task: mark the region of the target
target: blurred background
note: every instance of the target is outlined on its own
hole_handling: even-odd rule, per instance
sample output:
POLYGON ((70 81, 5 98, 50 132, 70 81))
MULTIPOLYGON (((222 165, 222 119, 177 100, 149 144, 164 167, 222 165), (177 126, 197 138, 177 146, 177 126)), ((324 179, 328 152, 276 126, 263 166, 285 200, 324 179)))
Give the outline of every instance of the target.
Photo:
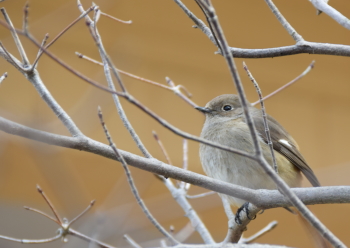
MULTIPOLYGON (((97 199, 94 208, 72 227, 85 234, 115 246, 127 246, 122 236, 127 233, 140 244, 161 238, 161 234, 150 224, 132 196, 120 163, 92 154, 48 145, 0 132, 0 234, 18 238, 33 239, 53 237, 57 228, 56 224, 41 216, 23 209, 24 204, 52 214, 34 186, 38 183, 50 198, 62 216, 72 219, 86 207, 92 199, 97 199)), ((304 54, 300 55, 262 59, 235 59, 249 100, 253 102, 258 99, 254 88, 242 69, 242 62, 245 61, 266 95, 298 76, 315 59, 315 68, 299 82, 265 102, 268 113, 277 119, 296 139, 303 154, 323 185, 349 185, 350 161, 349 145, 350 135, 350 87, 349 80, 350 74, 348 57, 304 54)), ((130 0, 99 0, 95 2, 104 12, 124 20, 133 20, 133 25, 125 25, 102 16, 98 24, 106 49, 118 68, 148 79, 164 84, 166 75, 177 84, 184 85, 193 95, 192 100, 201 106, 220 94, 236 93, 224 59, 219 55, 215 55, 216 48, 200 30, 192 28, 193 23, 172 0, 155 0, 142 1, 130 0)), ((87 84, 64 69, 44 55, 39 62, 38 70, 45 84, 55 98, 72 118, 84 134, 103 143, 107 143, 97 117, 97 106, 101 106, 110 132, 118 148, 141 155, 120 121, 110 95, 87 84)), ((215 6, 230 46, 244 48, 267 48, 294 44, 293 40, 278 22, 264 1, 214 1, 215 6)), ((0 85, 0 116, 33 128, 64 135, 70 135, 27 80, 8 63, 0 59, 0 75, 8 71, 8 78, 0 85)), ((171 92, 127 77, 122 76, 128 90, 144 104, 172 124, 189 133, 199 135, 204 121, 203 116, 171 92)), ((285 1, 275 0, 275 4, 295 29, 308 41, 342 44, 350 44, 350 33, 326 15, 317 16, 314 7, 306 0, 285 1)), ((135 182, 143 199, 156 218, 168 229, 172 225, 177 233, 189 222, 182 210, 173 199, 164 185, 150 173, 131 167, 135 182)), ((76 57, 75 51, 99 60, 97 50, 84 21, 80 21, 58 40, 49 50, 71 66, 91 78, 105 84, 102 68, 76 57)), ((47 32, 53 38, 80 14, 74 0, 49 1, 45 0, 30 0, 29 31, 40 41, 47 32)), ((249 225, 245 236, 251 235, 273 220, 279 221, 278 227, 255 242, 285 245, 295 247, 312 247, 312 243, 295 216, 282 209, 267 210, 249 225)), ((161 152, 152 135, 152 129, 158 133, 175 166, 182 167, 182 139, 164 128, 140 110, 121 99, 124 109, 138 134, 153 156, 165 162, 161 152)), ((223 241, 227 231, 227 221, 219 196, 213 195, 205 198, 190 200, 217 242, 223 241)), ((310 206, 311 210, 346 244, 350 246, 348 204, 310 206)), ((16 27, 21 28, 24 0, 8 1, 0 3, 7 11, 16 27)), ((189 170, 203 174, 198 155, 198 143, 189 141, 189 170)), ((6 48, 18 58, 18 52, 8 30, 0 26, 0 38, 6 48)), ((45 247, 88 247, 86 242, 69 236, 69 243, 57 242, 36 246, 45 247)), ((329 3, 346 16, 350 17, 350 2, 346 0, 334 0, 329 3)), ((22 36, 21 39, 31 61, 35 59, 37 48, 22 36)), ((203 16, 194 1, 183 1, 199 18, 203 16)), ((27 246, 0 240, 0 247, 22 247, 27 246)), ((200 236, 194 233, 186 242, 191 243, 202 243, 200 236)), ((188 194, 202 193, 207 190, 192 186, 188 194)), ((83 5, 87 9, 92 2, 84 0, 83 5)))

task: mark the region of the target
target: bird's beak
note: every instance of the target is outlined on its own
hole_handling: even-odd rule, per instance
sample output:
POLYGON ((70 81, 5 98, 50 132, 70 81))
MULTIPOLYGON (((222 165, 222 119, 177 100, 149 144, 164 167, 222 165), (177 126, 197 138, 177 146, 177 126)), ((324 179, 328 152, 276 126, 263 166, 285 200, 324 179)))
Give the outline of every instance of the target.
POLYGON ((195 109, 196 109, 203 113, 210 113, 212 110, 208 108, 204 107, 195 107, 195 109))

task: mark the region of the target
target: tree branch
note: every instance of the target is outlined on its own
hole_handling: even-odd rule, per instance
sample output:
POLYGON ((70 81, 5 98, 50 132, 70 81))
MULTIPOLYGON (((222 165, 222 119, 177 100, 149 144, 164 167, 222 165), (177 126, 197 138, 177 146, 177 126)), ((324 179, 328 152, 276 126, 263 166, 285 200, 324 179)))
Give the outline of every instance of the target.
MULTIPOLYGON (((149 159, 124 151, 120 150, 120 152, 128 164, 137 168, 168 177, 179 180, 211 190, 249 201, 256 206, 262 209, 267 209, 279 207, 286 207, 292 205, 276 190, 253 190, 210 178, 196 173, 172 166, 155 159, 149 159)), ((5 132, 11 134, 52 145, 69 148, 96 154, 111 159, 118 160, 113 151, 109 146, 88 138, 87 140, 81 140, 76 138, 54 134, 27 127, 0 117, 0 130, 5 132)), ((321 204, 344 203, 350 203, 350 186, 333 186, 331 187, 303 188, 295 188, 291 190, 299 197, 301 201, 308 205, 321 204)))
POLYGON ((346 28, 346 29, 350 29, 350 20, 335 9, 327 4, 325 1, 321 0, 310 0, 310 1, 314 6, 317 10, 323 12, 329 16, 342 26, 346 28))

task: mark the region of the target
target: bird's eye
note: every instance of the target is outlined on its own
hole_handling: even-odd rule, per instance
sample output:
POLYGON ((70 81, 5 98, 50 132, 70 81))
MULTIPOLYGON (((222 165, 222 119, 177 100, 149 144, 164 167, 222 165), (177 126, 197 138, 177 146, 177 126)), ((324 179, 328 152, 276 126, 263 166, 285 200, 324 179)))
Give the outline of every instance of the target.
POLYGON ((232 106, 228 105, 224 105, 222 109, 225 111, 229 111, 233 109, 232 106))

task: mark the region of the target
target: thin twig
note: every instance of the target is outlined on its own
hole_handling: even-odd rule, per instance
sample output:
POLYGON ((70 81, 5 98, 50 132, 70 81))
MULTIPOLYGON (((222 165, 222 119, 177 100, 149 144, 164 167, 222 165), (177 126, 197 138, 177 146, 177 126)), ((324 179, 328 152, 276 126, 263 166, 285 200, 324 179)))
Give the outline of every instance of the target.
POLYGON ((181 98, 193 107, 195 108, 199 106, 196 104, 183 94, 182 93, 180 90, 180 89, 184 89, 184 90, 189 97, 191 97, 191 94, 187 91, 185 87, 181 85, 177 85, 177 87, 172 80, 168 77, 166 77, 166 81, 170 86, 175 94, 181 98))
POLYGON ((51 238, 45 239, 40 239, 36 240, 32 239, 17 239, 1 235, 0 234, 0 239, 8 240, 11 241, 24 244, 35 244, 46 243, 54 241, 59 239, 62 238, 63 233, 61 229, 58 230, 60 230, 58 234, 55 236, 51 238))
POLYGON ((43 49, 46 43, 48 38, 49 38, 49 36, 47 33, 44 37, 44 39, 42 41, 41 46, 38 51, 38 53, 35 60, 32 65, 31 67, 32 69, 36 69, 38 62, 40 58, 43 53, 43 49))
POLYGON ((210 40, 215 46, 219 47, 219 46, 216 41, 216 39, 210 29, 211 28, 208 28, 202 20, 201 20, 188 9, 181 1, 182 0, 173 0, 195 24, 195 27, 200 29, 210 40))
POLYGON ((99 118, 107 139, 111 148, 112 148, 115 154, 119 159, 121 163, 127 177, 127 180, 130 186, 132 192, 137 202, 147 217, 156 228, 166 237, 173 243, 175 244, 179 244, 179 242, 161 226, 159 222, 155 219, 146 206, 141 198, 135 185, 132 178, 131 173, 123 157, 119 152, 112 139, 108 131, 104 121, 102 113, 100 107, 98 110, 98 114, 99 118))
MULTIPOLYGON (((84 12, 77 18, 61 31, 50 43, 45 46, 45 48, 44 48, 42 43, 41 48, 40 50, 39 48, 39 52, 35 62, 37 62, 40 58, 42 55, 44 50, 46 50, 53 44, 66 32, 72 27, 79 21, 86 16, 93 10, 95 9, 95 6, 91 6, 88 10, 84 12)), ((33 63, 33 65, 31 68, 32 71, 35 67, 34 65, 37 63, 33 63)), ((47 39, 46 35, 44 39, 46 43, 46 40, 47 39)))
POLYGON ((263 121, 264 124, 266 137, 268 142, 268 146, 269 146, 272 159, 272 164, 274 169, 276 173, 278 173, 278 169, 272 141, 270 131, 268 124, 266 111, 264 101, 261 99, 263 99, 261 90, 257 82, 249 70, 244 61, 243 63, 243 67, 251 81, 256 89, 259 99, 261 105, 261 109, 263 121))
MULTIPOLYGON (((138 80, 169 90, 173 92, 192 106, 194 107, 199 106, 192 101, 187 98, 192 98, 192 94, 182 85, 176 85, 168 78, 166 78, 167 81, 170 86, 170 87, 167 86, 151 80, 143 78, 116 68, 115 68, 118 72, 125 75, 138 80), (185 95, 182 94, 181 89, 184 91, 185 95)), ((100 62, 89 57, 78 52, 76 52, 76 55, 80 58, 84 59, 95 64, 97 64, 103 66, 103 63, 100 62)))
MULTIPOLYGON (((188 141, 187 139, 183 139, 183 169, 186 170, 188 169, 188 141)), ((180 187, 184 189, 186 191, 188 191, 190 188, 191 184, 186 183, 182 181, 180 183, 180 187)))
POLYGON ((191 199, 195 199, 204 197, 218 193, 214 191, 210 191, 208 192, 207 192, 195 195, 186 195, 186 198, 191 199))
POLYGON ((122 20, 107 14, 103 12, 100 13, 100 14, 114 20, 124 24, 132 24, 132 20, 126 21, 122 20))
POLYGON ((56 219, 41 211, 30 207, 24 206, 25 209, 31 211, 35 212, 53 221, 59 225, 61 225, 61 223, 56 219))
POLYGON ((171 161, 170 157, 167 152, 164 146, 157 133, 155 132, 157 131, 152 131, 153 136, 154 138, 157 142, 166 160, 169 165, 173 165, 171 161))
POLYGON ((81 233, 71 228, 68 229, 68 234, 70 234, 84 240, 88 242, 96 245, 101 248, 115 248, 115 247, 100 241, 92 238, 81 233))
POLYGON ((3 51, 6 56, 6 58, 4 59, 6 59, 16 68, 21 72, 25 71, 24 70, 24 69, 20 63, 18 62, 20 61, 16 61, 14 57, 10 54, 4 46, 0 40, 0 47, 1 47, 3 51))
POLYGON ((124 238, 132 247, 137 248, 142 248, 141 246, 134 241, 131 237, 126 234, 122 236, 124 237, 124 238))
POLYGON ((0 10, 2 13, 9 27, 13 38, 17 48, 19 52, 22 59, 23 67, 25 67, 29 66, 30 63, 25 52, 21 42, 13 25, 11 20, 8 15, 5 9, 6 8, 1 8, 0 10))
POLYGON ((299 42, 303 42, 304 40, 301 35, 299 35, 296 31, 289 23, 284 17, 278 9, 271 0, 265 0, 265 1, 270 9, 277 19, 281 24, 287 31, 292 38, 298 43, 299 42))
POLYGON ((54 214, 56 218, 60 225, 64 224, 63 223, 62 219, 61 218, 53 205, 38 184, 36 187, 38 192, 39 192, 46 202, 54 214))
POLYGON ((6 71, 0 78, 0 84, 7 78, 8 74, 6 71))
POLYGON ((23 19, 23 26, 22 28, 24 33, 28 33, 28 20, 29 8, 29 4, 27 1, 23 10, 24 14, 23 19))
MULTIPOLYGON (((172 88, 154 81, 140 77, 130 73, 124 71, 117 68, 115 69, 122 74, 123 74, 130 77, 156 86, 167 89, 168 90, 173 91, 173 89, 172 88)), ((98 65, 103 66, 103 63, 93 59, 89 57, 78 52, 76 52, 76 55, 80 58, 84 59, 88 61, 98 65)))
POLYGON ((314 67, 315 61, 312 61, 310 65, 307 68, 307 69, 294 79, 276 90, 273 92, 264 97, 260 100, 256 101, 257 102, 252 103, 252 106, 254 106, 260 102, 263 101, 265 101, 276 94, 290 86, 296 82, 310 72, 314 67))
POLYGON ((81 217, 92 208, 95 202, 95 200, 92 200, 86 209, 81 212, 80 214, 70 221, 68 225, 70 226, 77 220, 81 217))
POLYGON ((265 234, 269 232, 275 228, 277 226, 278 222, 276 221, 272 221, 266 226, 262 229, 250 237, 246 238, 240 238, 242 239, 238 242, 240 243, 247 244, 255 240, 265 234))

